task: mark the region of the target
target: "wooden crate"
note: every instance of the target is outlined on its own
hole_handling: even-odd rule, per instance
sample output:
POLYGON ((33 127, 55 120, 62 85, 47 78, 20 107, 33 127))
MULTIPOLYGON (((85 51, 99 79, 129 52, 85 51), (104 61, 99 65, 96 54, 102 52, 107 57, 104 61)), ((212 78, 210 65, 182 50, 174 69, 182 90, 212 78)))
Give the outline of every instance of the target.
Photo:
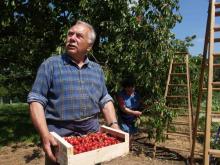
POLYGON ((94 165, 102 162, 109 161, 117 157, 126 155, 129 151, 129 134, 119 130, 113 129, 109 127, 105 126, 101 126, 100 132, 104 133, 108 133, 112 135, 121 139, 123 141, 119 143, 94 150, 74 155, 73 154, 73 146, 66 141, 64 139, 54 132, 51 132, 51 133, 57 141, 58 143, 59 148, 57 152, 56 151, 56 156, 60 165, 94 165))

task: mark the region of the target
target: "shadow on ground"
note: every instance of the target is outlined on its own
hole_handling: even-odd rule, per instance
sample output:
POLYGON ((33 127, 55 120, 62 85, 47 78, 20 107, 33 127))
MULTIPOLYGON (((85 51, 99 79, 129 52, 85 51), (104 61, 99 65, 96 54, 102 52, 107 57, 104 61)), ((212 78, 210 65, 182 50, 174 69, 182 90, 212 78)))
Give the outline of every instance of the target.
MULTIPOLYGON (((137 137, 139 138, 135 138, 134 142, 132 144, 132 152, 137 155, 144 154, 147 156, 152 158, 153 160, 154 150, 154 145, 152 143, 146 142, 148 141, 146 137, 137 137)), ((177 152, 176 152, 164 147, 157 147, 156 153, 155 154, 155 158, 157 159, 166 160, 170 160, 183 162, 187 165, 189 164, 189 158, 187 157, 185 157, 177 152)), ((196 160, 199 161, 201 160, 196 160)))

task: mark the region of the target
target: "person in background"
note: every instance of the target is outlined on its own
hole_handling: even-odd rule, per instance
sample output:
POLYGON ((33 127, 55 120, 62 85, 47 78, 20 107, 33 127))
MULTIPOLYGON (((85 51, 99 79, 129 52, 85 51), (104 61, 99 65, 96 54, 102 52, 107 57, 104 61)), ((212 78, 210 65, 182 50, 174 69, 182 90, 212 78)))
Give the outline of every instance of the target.
POLYGON ((29 104, 29 110, 32 121, 40 136, 46 157, 46 164, 58 164, 55 155, 52 151, 58 144, 50 133, 50 131, 56 132, 58 134, 63 137, 73 135, 84 135, 91 132, 95 132, 99 131, 98 114, 101 110, 107 123, 111 128, 119 129, 117 122, 112 98, 108 92, 105 83, 103 71, 97 63, 90 61, 87 55, 90 50, 91 50, 96 37, 94 29, 90 24, 82 21, 78 21, 68 30, 67 34, 65 47, 66 51, 65 53, 57 56, 52 56, 42 63, 38 70, 36 78, 31 91, 28 95, 27 100, 29 104))
POLYGON ((140 111, 141 105, 141 98, 139 94, 135 89, 134 81, 132 77, 130 77, 123 80, 122 85, 123 89, 119 93, 117 97, 117 99, 119 106, 119 110, 118 115, 120 128, 131 135, 137 133, 137 126, 136 128, 135 123, 136 119, 143 113, 140 111))

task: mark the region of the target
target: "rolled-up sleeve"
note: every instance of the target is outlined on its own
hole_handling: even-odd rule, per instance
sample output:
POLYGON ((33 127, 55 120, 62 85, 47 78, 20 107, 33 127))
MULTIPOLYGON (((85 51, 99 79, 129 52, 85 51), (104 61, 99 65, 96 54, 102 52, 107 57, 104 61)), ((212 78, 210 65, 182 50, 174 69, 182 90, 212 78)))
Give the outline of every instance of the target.
POLYGON ((101 108, 104 108, 105 104, 110 101, 114 102, 113 101, 113 98, 108 94, 106 95, 100 100, 99 105, 101 108))
POLYGON ((43 105, 41 106, 45 107, 47 104, 47 99, 43 96, 37 93, 31 92, 28 94, 27 101, 27 103, 31 104, 29 103, 34 102, 39 102, 41 104, 43 105))
POLYGON ((46 62, 42 63, 38 70, 36 78, 32 88, 30 92, 27 97, 27 103, 35 102, 39 102, 44 107, 46 106, 48 101, 47 96, 48 91, 50 83, 50 76, 49 72, 50 72, 48 61, 44 61, 46 62))
POLYGON ((113 99, 109 94, 107 90, 107 88, 105 84, 104 74, 102 70, 101 71, 101 75, 102 89, 102 97, 99 101, 99 105, 101 109, 104 108, 104 107, 107 102, 112 101, 113 103, 113 99))

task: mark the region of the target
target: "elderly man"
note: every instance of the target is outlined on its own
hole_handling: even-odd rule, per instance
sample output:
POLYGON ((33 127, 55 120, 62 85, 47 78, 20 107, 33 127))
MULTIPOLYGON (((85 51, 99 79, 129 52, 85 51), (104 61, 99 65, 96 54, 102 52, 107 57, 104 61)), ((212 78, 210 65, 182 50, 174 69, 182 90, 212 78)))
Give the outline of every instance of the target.
POLYGON ((108 125, 113 128, 119 129, 115 114, 115 110, 112 102, 113 98, 109 95, 105 84, 103 71, 99 65, 89 60, 87 54, 91 49, 96 37, 95 31, 91 25, 82 21, 77 21, 68 31, 65 45, 66 51, 64 54, 57 56, 52 56, 42 63, 39 69, 34 83, 27 100, 29 104, 31 119, 41 138, 46 157, 52 162, 56 162, 56 158, 52 151, 53 146, 57 146, 56 142, 49 132, 53 131, 57 133, 61 136, 78 135, 83 135, 92 132, 97 132, 99 129, 98 114, 101 110, 108 125))

